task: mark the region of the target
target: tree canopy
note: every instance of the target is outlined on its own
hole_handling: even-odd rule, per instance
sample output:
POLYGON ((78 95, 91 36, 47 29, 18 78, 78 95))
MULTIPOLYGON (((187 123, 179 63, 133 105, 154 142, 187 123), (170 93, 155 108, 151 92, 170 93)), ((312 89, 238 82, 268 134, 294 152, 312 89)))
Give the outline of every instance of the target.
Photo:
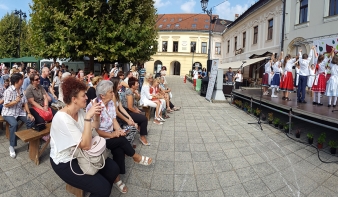
MULTIPOLYGON (((0 58, 18 57, 19 32, 19 26, 20 20, 19 16, 16 15, 12 13, 12 14, 7 13, 0 21, 0 58)), ((28 39, 29 35, 28 26, 26 20, 22 20, 21 25, 20 51, 20 56, 29 56, 30 54, 28 39)))
POLYGON ((145 61, 149 60, 151 55, 155 54, 157 45, 156 39, 157 33, 155 27, 155 10, 153 0, 125 0, 123 1, 115 0, 33 0, 31 17, 31 28, 33 33, 31 36, 31 43, 34 49, 33 51, 36 56, 48 58, 81 58, 88 55, 92 60, 95 56, 100 61, 128 60, 129 61, 145 61))

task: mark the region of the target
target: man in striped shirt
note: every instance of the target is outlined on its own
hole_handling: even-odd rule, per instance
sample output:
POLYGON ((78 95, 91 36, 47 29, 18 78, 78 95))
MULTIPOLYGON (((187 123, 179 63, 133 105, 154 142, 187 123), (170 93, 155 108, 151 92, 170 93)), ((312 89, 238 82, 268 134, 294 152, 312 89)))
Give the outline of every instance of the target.
POLYGON ((144 81, 144 77, 146 73, 146 69, 144 68, 144 64, 142 64, 141 66, 140 64, 139 77, 139 90, 140 92, 144 81))

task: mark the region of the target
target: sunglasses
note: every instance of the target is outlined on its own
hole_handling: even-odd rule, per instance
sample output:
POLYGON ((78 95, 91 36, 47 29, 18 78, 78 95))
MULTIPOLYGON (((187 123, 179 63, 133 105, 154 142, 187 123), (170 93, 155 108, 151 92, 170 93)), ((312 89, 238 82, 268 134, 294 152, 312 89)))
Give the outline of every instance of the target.
POLYGON ((40 78, 36 78, 38 79, 34 79, 34 81, 40 81, 40 78))

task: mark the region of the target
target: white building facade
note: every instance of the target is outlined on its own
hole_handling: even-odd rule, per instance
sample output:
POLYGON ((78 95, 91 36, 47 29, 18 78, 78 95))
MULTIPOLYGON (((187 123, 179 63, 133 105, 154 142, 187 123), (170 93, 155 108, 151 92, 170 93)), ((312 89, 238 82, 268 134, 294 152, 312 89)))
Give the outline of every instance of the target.
POLYGON ((285 52, 294 56, 299 49, 309 52, 312 45, 316 45, 318 53, 324 53, 328 48, 334 47, 338 49, 337 45, 338 31, 338 0, 286 0, 285 18, 284 51, 285 52))
MULTIPOLYGON (((283 14, 283 2, 279 0, 260 0, 253 5, 232 23, 227 28, 223 34, 222 44, 223 48, 223 52, 221 62, 223 64, 231 62, 242 61, 262 57, 269 57, 273 53, 280 53, 281 48, 282 36, 283 14)), ((249 65, 244 64, 243 74, 244 78, 261 78, 265 68, 263 68, 256 70, 265 60, 249 65)), ((240 64, 234 68, 240 68, 240 64)))

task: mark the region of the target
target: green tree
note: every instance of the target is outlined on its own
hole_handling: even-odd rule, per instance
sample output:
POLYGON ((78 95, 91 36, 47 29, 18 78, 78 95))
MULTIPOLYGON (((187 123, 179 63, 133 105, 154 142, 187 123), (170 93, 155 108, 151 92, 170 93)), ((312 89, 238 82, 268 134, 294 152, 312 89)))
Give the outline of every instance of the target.
MULTIPOLYGON (((0 21, 0 58, 17 57, 18 55, 19 33, 19 26, 20 20, 19 16, 12 14, 7 13, 0 21)), ((27 44, 28 28, 28 26, 26 20, 22 20, 21 25, 20 51, 20 56, 25 56, 30 54, 29 48, 27 44)))
POLYGON ((74 59, 89 56, 92 64, 95 56, 100 61, 128 60, 131 61, 147 61, 156 51, 156 37, 157 33, 155 29, 155 9, 152 0, 146 0, 142 1, 134 0, 126 0, 124 1, 112 0, 33 0, 31 19, 31 26, 34 33, 31 40, 34 47, 34 53, 39 56, 49 58, 54 58, 56 57, 65 58, 69 57, 74 59))

